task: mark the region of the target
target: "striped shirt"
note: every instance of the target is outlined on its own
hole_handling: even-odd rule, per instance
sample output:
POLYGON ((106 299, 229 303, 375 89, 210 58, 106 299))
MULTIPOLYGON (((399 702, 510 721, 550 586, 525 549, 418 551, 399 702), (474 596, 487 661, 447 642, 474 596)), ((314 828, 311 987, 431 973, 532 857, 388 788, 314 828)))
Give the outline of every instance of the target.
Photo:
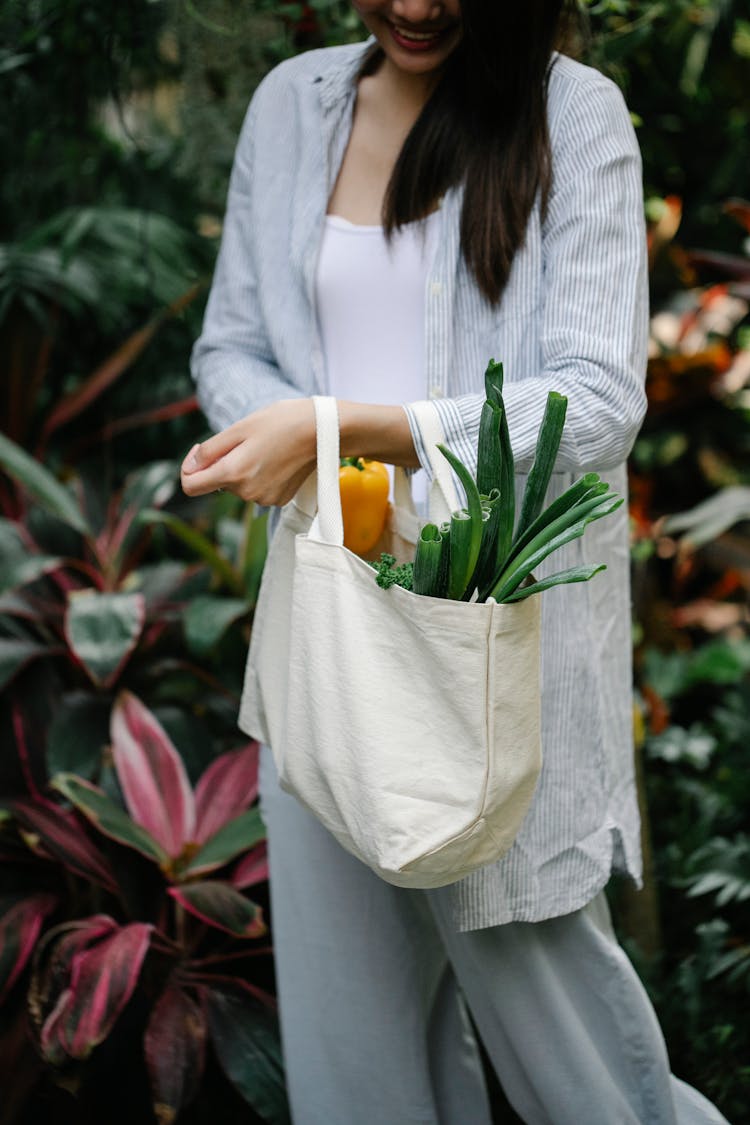
MULTIPOLYGON (((647 292, 640 156, 626 107, 617 86, 592 69, 558 55, 551 72, 548 104, 554 183, 545 218, 535 207, 500 305, 493 307, 480 295, 459 251, 460 187, 446 192, 440 210, 437 246, 425 290, 425 392, 440 412, 447 444, 470 466, 475 463, 485 364, 493 356, 505 364, 504 395, 521 496, 549 389, 569 395, 567 422, 548 498, 555 498, 585 471, 597 470, 624 496, 626 484, 625 462, 645 411, 647 292)), ((456 926, 465 930, 516 920, 535 921, 576 910, 596 895, 616 866, 640 878, 639 824, 633 770, 628 527, 625 506, 618 513, 596 523, 536 573, 604 562, 608 569, 588 583, 549 590, 543 595, 542 698, 543 771, 534 802, 513 848, 503 859, 453 886, 456 926)), ((217 430, 277 399, 327 392, 314 305, 315 271, 327 204, 349 135, 358 74, 365 44, 307 52, 278 66, 263 80, 252 101, 236 149, 221 247, 201 335, 194 348, 192 368, 203 410, 217 430)), ((417 422, 407 406, 417 454, 428 465, 417 422)))

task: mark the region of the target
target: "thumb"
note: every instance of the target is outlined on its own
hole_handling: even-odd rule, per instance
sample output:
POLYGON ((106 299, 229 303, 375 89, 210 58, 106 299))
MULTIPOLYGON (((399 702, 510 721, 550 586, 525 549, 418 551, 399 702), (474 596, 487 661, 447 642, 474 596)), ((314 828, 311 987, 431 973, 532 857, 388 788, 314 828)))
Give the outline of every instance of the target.
POLYGON ((181 467, 183 473, 188 474, 194 472, 201 468, 200 449, 200 444, 196 443, 189 451, 184 460, 181 467))

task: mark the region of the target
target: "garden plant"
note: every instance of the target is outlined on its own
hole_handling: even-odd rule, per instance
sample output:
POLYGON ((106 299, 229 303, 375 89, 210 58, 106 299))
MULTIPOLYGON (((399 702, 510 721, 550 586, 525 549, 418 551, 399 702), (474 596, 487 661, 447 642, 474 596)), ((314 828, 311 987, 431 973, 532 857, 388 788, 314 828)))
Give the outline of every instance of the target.
MULTIPOLYGON (((16 154, 0 184, 0 968, 0 1125, 31 1123, 285 1121, 287 1114, 273 1002, 272 931, 255 776, 257 746, 245 744, 234 723, 265 548, 265 517, 226 494, 188 503, 178 492, 178 460, 206 431, 187 371, 217 244, 233 143, 253 87, 271 65, 297 50, 361 37, 345 0, 138 0, 104 7, 93 0, 8 0, 0 13, 0 74, 7 113, 0 115, 2 149, 16 154)), ((750 1121, 750 1030, 746 1018, 750 971, 750 844, 746 824, 750 722, 750 256, 750 20, 741 0, 586 0, 591 37, 581 50, 623 85, 643 150, 652 277, 649 413, 631 458, 636 736, 646 828, 646 888, 611 890, 616 924, 657 1006, 676 1072, 706 1092, 735 1125, 750 1121)), ((514 1120, 499 1090, 492 1090, 497 1121, 514 1120)))

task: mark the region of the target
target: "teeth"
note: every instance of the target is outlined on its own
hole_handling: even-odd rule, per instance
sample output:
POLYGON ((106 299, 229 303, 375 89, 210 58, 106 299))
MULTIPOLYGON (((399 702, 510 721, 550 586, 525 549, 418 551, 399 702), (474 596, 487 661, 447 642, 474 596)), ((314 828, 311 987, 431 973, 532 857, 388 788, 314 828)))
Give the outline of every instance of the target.
POLYGON ((439 37, 440 32, 420 33, 405 30, 396 26, 395 29, 401 37, 418 41, 430 40, 439 37))

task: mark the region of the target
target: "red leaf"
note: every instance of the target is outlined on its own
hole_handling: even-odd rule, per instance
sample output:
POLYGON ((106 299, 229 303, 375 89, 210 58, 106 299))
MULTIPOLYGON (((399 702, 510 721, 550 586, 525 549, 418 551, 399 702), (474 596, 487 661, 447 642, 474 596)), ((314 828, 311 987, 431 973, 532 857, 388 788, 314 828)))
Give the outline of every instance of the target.
POLYGON ((259 747, 257 742, 252 742, 241 749, 220 755, 206 770, 198 781, 195 792, 196 826, 193 839, 198 843, 203 843, 216 833, 222 826, 232 820, 253 803, 257 796, 258 760, 259 747))
POLYGON ((170 887, 167 892, 189 912, 211 926, 237 937, 252 938, 260 936, 267 931, 260 907, 226 883, 215 881, 205 881, 196 883, 170 887))
POLYGON ((127 807, 134 821, 148 831, 170 857, 176 858, 193 835, 195 822, 195 808, 192 791, 183 762, 167 734, 150 711, 131 693, 122 691, 112 712, 111 733, 114 762, 127 807))
POLYGON ((750 260, 734 255, 723 252, 697 250, 688 252, 687 259, 689 265, 711 276, 716 276, 743 281, 750 280, 750 260))
POLYGON ((77 874, 93 881, 113 892, 118 891, 115 877, 106 858, 87 837, 80 822, 74 815, 50 803, 43 805, 30 801, 16 801, 13 806, 13 811, 21 823, 38 835, 47 853, 52 855, 77 874))
POLYGON ((48 438, 55 430, 75 417, 117 380, 140 355, 166 319, 179 314, 200 292, 200 285, 195 285, 144 326, 133 334, 72 392, 63 398, 49 414, 43 428, 39 451, 41 453, 48 438))
POLYGON ((232 885, 238 889, 242 889, 268 881, 269 871, 266 842, 263 841, 244 856, 236 865, 230 879, 232 885))
POLYGON ((117 930, 92 947, 75 953, 72 959, 69 985, 61 994, 51 1014, 46 1020, 42 1029, 41 1044, 44 1056, 53 1061, 62 1053, 72 1058, 83 1059, 108 1036, 114 1024, 128 1002, 136 986, 142 965, 149 946, 153 925, 134 923, 117 930))
POLYGON ((57 901, 56 895, 41 893, 32 895, 13 905, 0 919, 0 1006, 26 965, 36 944, 44 919, 55 908, 57 901))
POLYGON ((750 234, 750 203, 745 199, 734 198, 727 201, 724 206, 723 210, 738 221, 745 229, 750 234))
POLYGON ((153 1009, 144 1038, 145 1056, 153 1098, 154 1113, 160 1125, 171 1125, 184 1105, 188 1104, 197 1091, 204 1069, 207 1026, 204 1010, 177 984, 168 983, 153 1009))

